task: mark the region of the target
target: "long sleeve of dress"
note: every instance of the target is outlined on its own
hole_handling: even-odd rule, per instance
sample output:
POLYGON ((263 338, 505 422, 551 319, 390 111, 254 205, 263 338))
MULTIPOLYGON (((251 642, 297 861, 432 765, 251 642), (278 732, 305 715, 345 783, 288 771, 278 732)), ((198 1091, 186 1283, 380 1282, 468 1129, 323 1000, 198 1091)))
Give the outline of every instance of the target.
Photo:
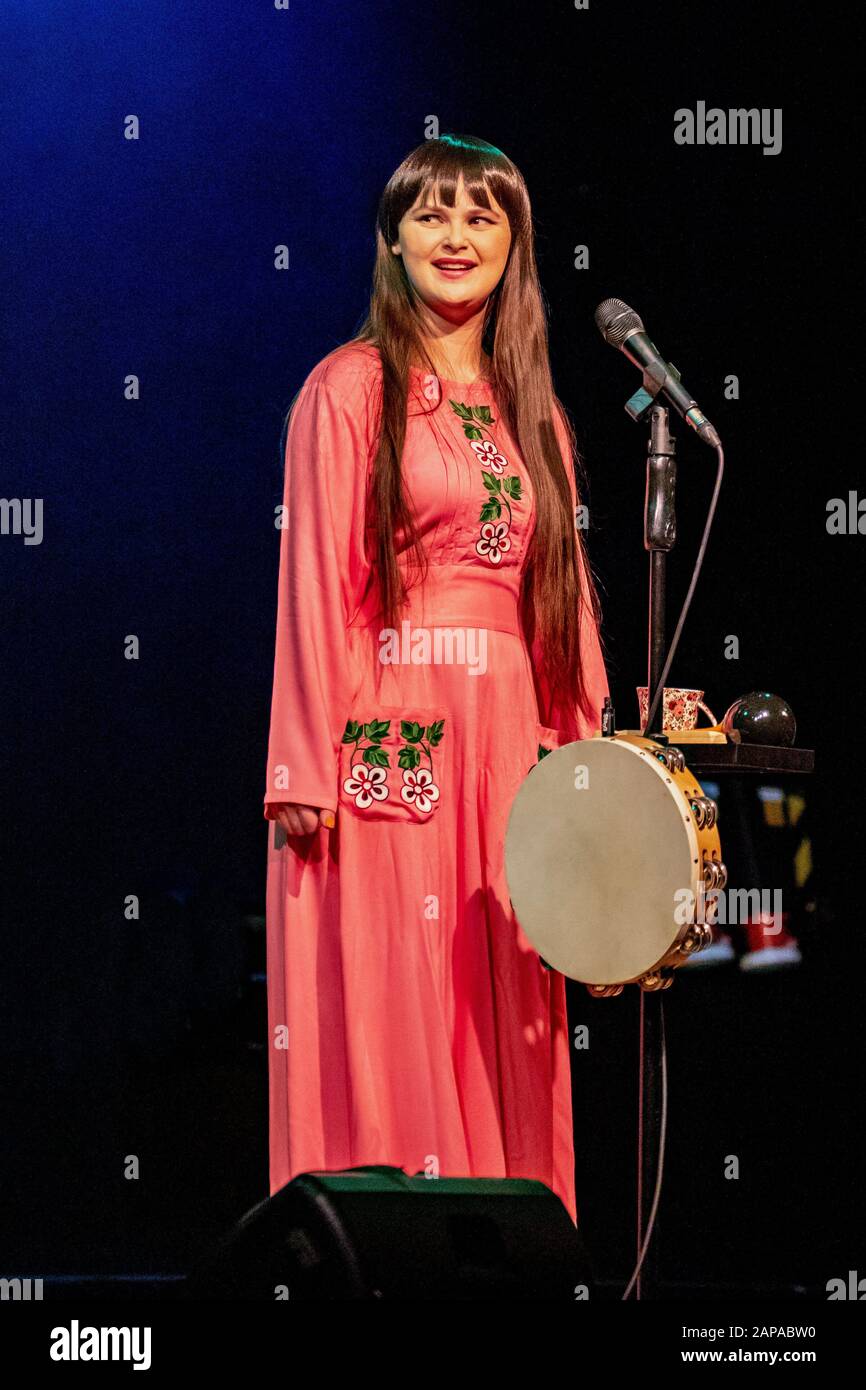
MULTIPOLYGON (((545 741, 557 746, 579 739, 591 737, 600 730, 602 705, 610 690, 601 646, 599 630, 588 604, 582 601, 580 623, 580 651, 583 675, 588 697, 584 706, 576 700, 566 700, 559 694, 554 702, 539 637, 535 636, 530 646, 530 658, 538 702, 540 721, 550 737, 545 741)), ((569 442, 564 423, 557 417, 555 425, 556 435, 563 457, 571 492, 574 517, 579 503, 569 442)), ((580 550, 581 570, 581 592, 585 594, 587 582, 586 565, 580 550)))
POLYGON ((369 573, 364 548, 365 493, 370 446, 363 391, 353 400, 317 373, 306 380, 292 410, 286 444, 273 687, 263 816, 274 820, 272 803, 293 802, 336 811, 338 802, 338 765, 340 742, 360 675, 353 662, 346 631, 369 573))

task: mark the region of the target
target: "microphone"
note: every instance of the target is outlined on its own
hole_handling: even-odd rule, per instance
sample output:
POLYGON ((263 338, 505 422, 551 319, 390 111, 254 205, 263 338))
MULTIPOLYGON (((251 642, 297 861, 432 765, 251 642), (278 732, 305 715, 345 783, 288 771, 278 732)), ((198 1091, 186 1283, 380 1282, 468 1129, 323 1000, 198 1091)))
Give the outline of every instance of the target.
POLYGON ((719 436, 681 382, 678 370, 664 360, 653 342, 649 339, 639 315, 621 300, 611 298, 604 301, 597 308, 594 315, 595 322, 606 342, 622 351, 644 374, 644 386, 652 389, 652 395, 662 392, 670 404, 686 421, 705 442, 714 447, 721 447, 719 436))

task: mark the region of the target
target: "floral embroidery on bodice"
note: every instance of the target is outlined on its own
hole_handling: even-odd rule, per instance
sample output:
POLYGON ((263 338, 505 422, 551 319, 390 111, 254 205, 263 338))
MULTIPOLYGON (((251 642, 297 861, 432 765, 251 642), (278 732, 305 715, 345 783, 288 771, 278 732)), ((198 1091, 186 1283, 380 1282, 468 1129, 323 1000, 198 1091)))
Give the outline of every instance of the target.
POLYGON ((479 519, 481 524, 480 537, 476 544, 476 551, 493 564, 499 564, 504 553, 511 549, 509 534, 513 516, 510 499, 517 503, 522 500, 521 478, 515 474, 507 474, 508 461, 494 443, 491 432, 494 421, 489 404, 467 404, 449 399, 449 405, 461 421, 464 433, 482 466, 482 481, 488 495, 481 508, 479 519), (507 520, 502 520, 503 505, 507 512, 507 520))
POLYGON ((413 368, 420 410, 409 409, 407 458, 410 488, 420 494, 423 515, 428 479, 432 479, 434 439, 440 468, 446 467, 446 486, 440 489, 440 500, 445 508, 455 508, 433 530, 432 558, 443 563, 470 563, 472 559, 483 567, 520 572, 535 519, 528 477, 516 457, 516 445, 501 421, 488 382, 465 384, 449 381, 413 368), (455 467, 460 469, 459 481, 451 473, 455 467))

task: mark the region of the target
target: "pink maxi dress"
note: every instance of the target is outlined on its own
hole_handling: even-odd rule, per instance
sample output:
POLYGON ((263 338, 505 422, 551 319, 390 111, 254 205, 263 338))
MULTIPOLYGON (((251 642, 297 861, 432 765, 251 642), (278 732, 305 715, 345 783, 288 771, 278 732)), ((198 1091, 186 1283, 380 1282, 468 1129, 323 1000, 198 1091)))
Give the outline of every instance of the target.
MULTIPOLYGON (((504 867, 504 837, 512 799, 540 752, 597 732, 608 683, 596 628, 586 609, 580 638, 591 708, 553 706, 537 643, 527 644, 522 623, 522 577, 535 518, 530 479, 485 383, 457 384, 412 368, 403 471, 430 567, 392 634, 383 631, 373 599, 361 600, 369 570, 363 503, 375 452, 381 368, 376 348, 352 343, 330 353, 308 375, 294 408, 286 445, 274 675, 264 814, 268 820, 267 903, 270 1194, 300 1173, 385 1164, 428 1175, 537 1178, 555 1191, 576 1223, 569 1041, 564 977, 543 967, 511 909, 504 867), (336 827, 288 839, 273 819, 272 803, 289 800, 335 811, 336 827)), ((560 448, 567 451, 566 430, 555 421, 560 448)))

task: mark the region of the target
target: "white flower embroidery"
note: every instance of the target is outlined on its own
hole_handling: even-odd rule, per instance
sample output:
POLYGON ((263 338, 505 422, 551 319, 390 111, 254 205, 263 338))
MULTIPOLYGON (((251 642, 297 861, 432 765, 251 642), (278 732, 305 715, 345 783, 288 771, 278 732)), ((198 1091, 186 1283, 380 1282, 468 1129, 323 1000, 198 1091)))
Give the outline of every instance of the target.
POLYGON ((421 811, 426 813, 431 810, 434 802, 438 801, 440 794, 438 787, 433 783, 432 774, 428 769, 422 769, 414 770, 408 769, 403 771, 403 780, 404 784, 401 790, 401 798, 408 804, 414 804, 421 811))
POLYGON ((343 781, 343 790, 354 797, 358 808, 366 809, 376 800, 384 801, 388 796, 388 786, 384 785, 386 778, 386 769, 381 767, 368 767, 362 763, 355 763, 351 769, 351 776, 343 781))
POLYGON ((503 554, 511 548, 511 541, 507 534, 509 529, 507 524, 503 522, 496 523, 488 522, 481 527, 481 538, 476 544, 476 550, 479 555, 485 556, 494 564, 500 563, 503 554))
POLYGON ((502 474, 507 466, 507 459, 497 451, 496 447, 489 439, 480 441, 471 441, 471 446, 478 455, 481 462, 497 474, 502 474))

